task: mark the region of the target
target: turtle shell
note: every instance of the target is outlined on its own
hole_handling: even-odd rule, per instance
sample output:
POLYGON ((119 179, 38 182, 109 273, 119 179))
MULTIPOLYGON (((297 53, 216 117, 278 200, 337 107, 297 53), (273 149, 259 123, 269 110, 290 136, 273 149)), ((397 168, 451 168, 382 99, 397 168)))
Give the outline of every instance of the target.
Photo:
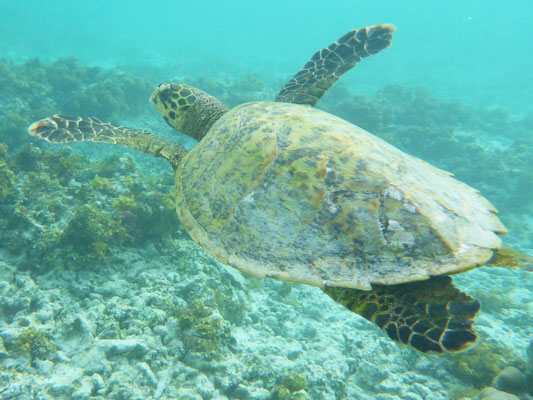
POLYGON ((502 242, 497 235, 506 231, 496 216, 496 209, 474 189, 456 180, 448 173, 403 152, 373 135, 335 116, 310 107, 292 104, 255 102, 236 107, 218 120, 198 145, 188 153, 176 171, 176 204, 178 216, 192 238, 220 261, 252 275, 299 282, 321 287, 328 286, 369 289, 373 283, 394 284, 425 279, 429 276, 461 272, 486 263, 502 242))

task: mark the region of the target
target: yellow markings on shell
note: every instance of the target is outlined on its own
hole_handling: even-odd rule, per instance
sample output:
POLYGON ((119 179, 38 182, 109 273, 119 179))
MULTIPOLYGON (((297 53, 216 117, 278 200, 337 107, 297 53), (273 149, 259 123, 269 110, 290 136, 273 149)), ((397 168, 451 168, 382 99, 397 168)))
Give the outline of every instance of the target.
POLYGON ((268 125, 259 125, 253 130, 226 129, 224 133, 209 134, 196 146, 195 151, 201 152, 204 156, 202 162, 187 163, 183 171, 182 181, 187 186, 183 189, 185 193, 194 193, 194 196, 186 196, 186 202, 198 224, 209 232, 217 232, 223 229, 233 216, 239 204, 253 189, 263 175, 267 167, 272 164, 277 157, 276 135, 264 128, 268 125), (220 191, 220 183, 232 190, 220 191))
POLYGON ((290 185, 287 189, 287 193, 294 202, 301 203, 309 206, 313 209, 308 215, 304 222, 309 223, 319 211, 322 202, 326 195, 326 189, 325 179, 327 175, 327 170, 328 156, 319 153, 316 157, 311 157, 299 158, 284 167, 288 170, 292 177, 290 181, 290 185))

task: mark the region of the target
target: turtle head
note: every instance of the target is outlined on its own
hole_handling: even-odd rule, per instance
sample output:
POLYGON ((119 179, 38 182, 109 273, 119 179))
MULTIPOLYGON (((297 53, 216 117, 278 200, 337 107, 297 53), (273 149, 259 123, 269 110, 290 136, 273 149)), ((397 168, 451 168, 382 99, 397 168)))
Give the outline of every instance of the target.
POLYGON ((227 107, 214 97, 198 89, 188 85, 180 83, 161 83, 153 93, 150 100, 154 105, 156 110, 165 120, 170 126, 198 140, 202 139, 212 126, 224 113, 228 111, 227 107))

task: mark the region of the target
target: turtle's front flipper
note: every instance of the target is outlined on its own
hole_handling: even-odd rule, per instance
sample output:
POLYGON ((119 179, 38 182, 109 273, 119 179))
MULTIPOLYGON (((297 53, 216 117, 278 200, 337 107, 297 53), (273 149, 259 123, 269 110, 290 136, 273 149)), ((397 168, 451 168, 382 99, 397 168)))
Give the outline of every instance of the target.
POLYGON ((527 254, 520 253, 507 246, 502 246, 501 248, 495 251, 493 257, 486 265, 489 266, 502 267, 514 269, 518 269, 518 268, 533 272, 533 257, 527 254))
POLYGON ((146 131, 118 126, 103 122, 96 118, 91 118, 69 117, 55 114, 54 116, 34 122, 28 129, 30 134, 52 143, 69 143, 79 141, 91 141, 101 143, 111 143, 130 147, 134 149, 149 153, 157 157, 162 157, 168 160, 175 168, 183 156, 187 153, 186 149, 177 143, 171 142, 158 136, 146 131))
POLYGON ((395 27, 389 25, 378 25, 350 31, 328 47, 318 51, 313 56, 305 65, 281 90, 276 99, 277 102, 284 102, 314 106, 327 90, 345 73, 355 66, 363 58, 377 53, 390 45, 395 27))
POLYGON ((425 281, 416 282, 394 285, 377 285, 370 291, 342 288, 328 288, 324 291, 331 297, 352 311, 373 322, 386 332, 391 339, 407 344, 424 353, 431 352, 441 353, 458 351, 466 349, 476 342, 478 336, 472 327, 475 321, 475 316, 480 308, 480 303, 476 300, 455 288, 450 277, 446 276, 437 276, 425 281))

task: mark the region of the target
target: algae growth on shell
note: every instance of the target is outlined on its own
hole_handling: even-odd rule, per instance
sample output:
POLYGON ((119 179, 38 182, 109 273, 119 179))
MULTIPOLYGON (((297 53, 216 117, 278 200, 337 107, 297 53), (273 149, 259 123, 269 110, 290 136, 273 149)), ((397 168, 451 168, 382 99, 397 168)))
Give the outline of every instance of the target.
POLYGON ((307 107, 272 103, 248 103, 234 109, 222 119, 185 159, 176 172, 177 204, 178 215, 193 237, 221 261, 253 275, 276 278, 320 286, 334 286, 370 289, 372 283, 393 284, 423 279, 429 276, 463 271, 484 264, 501 242, 494 233, 505 233, 505 229, 494 215, 495 209, 474 190, 451 178, 448 174, 400 151, 374 136, 335 117, 307 107))

